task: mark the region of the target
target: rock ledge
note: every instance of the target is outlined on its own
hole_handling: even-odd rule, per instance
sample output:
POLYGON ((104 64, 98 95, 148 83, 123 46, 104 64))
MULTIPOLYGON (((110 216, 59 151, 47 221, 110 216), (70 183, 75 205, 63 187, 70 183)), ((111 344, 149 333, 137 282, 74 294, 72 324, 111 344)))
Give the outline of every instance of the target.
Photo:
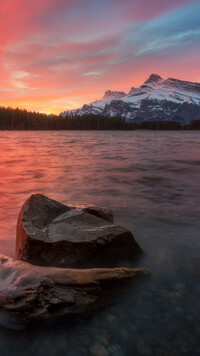
POLYGON ((119 268, 108 269, 104 268, 89 269, 83 270, 62 268, 34 266, 28 263, 16 260, 0 254, 0 309, 13 315, 20 318, 25 323, 43 321, 59 320, 63 318, 74 321, 81 316, 87 316, 105 302, 104 296, 108 297, 108 292, 111 293, 118 286, 125 282, 138 279, 143 276, 148 276, 150 272, 146 269, 140 268, 135 269, 119 268))

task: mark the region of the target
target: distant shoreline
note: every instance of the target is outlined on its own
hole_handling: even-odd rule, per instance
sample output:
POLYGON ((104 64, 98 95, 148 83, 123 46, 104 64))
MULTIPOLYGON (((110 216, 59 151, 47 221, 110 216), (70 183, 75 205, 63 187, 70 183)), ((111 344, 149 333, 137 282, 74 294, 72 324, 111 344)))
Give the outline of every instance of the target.
POLYGON ((199 128, 195 129, 39 129, 41 128, 35 129, 1 129, 0 127, 0 132, 20 132, 25 131, 25 132, 29 131, 33 132, 37 131, 48 132, 56 132, 63 131, 61 132, 68 131, 80 131, 91 132, 95 131, 98 132, 109 131, 116 132, 114 131, 119 131, 126 132, 124 131, 130 132, 130 131, 134 132, 134 131, 138 132, 159 131, 177 131, 181 132, 190 131, 200 131, 200 129, 199 128))
POLYGON ((126 122, 124 118, 90 114, 78 116, 78 115, 74 116, 70 115, 63 117, 43 114, 35 112, 29 112, 26 110, 0 107, 0 130, 19 131, 23 130, 28 131, 35 131, 39 130, 52 131, 63 130, 61 131, 72 130, 83 130, 87 131, 94 130, 98 131, 103 130, 109 131, 122 130, 142 131, 147 130, 200 130, 200 120, 193 120, 191 123, 184 125, 177 121, 156 120, 154 121, 143 121, 143 118, 137 118, 138 123, 132 122, 126 122))

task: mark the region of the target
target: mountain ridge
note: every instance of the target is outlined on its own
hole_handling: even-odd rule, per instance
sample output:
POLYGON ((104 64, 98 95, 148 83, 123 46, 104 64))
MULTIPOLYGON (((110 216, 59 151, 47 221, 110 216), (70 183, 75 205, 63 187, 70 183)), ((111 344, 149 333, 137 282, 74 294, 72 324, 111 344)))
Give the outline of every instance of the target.
POLYGON ((132 87, 128 93, 117 91, 107 90, 102 98, 85 105, 78 109, 64 111, 60 114, 61 116, 72 115, 99 114, 111 117, 115 116, 123 118, 129 122, 155 121, 160 120, 177 121, 183 124, 188 124, 193 120, 200 119, 200 83, 196 82, 184 81, 179 79, 171 78, 164 79, 157 74, 152 73, 147 79, 139 88, 132 87))

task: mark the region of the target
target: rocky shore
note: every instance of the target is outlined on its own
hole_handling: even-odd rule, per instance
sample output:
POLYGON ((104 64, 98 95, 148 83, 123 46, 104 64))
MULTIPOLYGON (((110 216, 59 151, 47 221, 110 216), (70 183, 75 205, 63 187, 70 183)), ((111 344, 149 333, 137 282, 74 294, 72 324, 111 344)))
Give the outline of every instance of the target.
POLYGON ((131 262, 143 252, 130 231, 123 227, 113 224, 113 216, 111 211, 107 208, 91 206, 82 209, 61 204, 42 195, 37 194, 31 196, 24 204, 19 215, 17 226, 16 247, 16 260, 0 254, 0 311, 8 312, 21 319, 25 323, 66 319, 72 321, 90 314, 103 305, 106 299, 110 299, 125 283, 137 280, 141 277, 147 276, 151 273, 146 268, 127 268, 118 266, 123 266, 123 262, 131 262))

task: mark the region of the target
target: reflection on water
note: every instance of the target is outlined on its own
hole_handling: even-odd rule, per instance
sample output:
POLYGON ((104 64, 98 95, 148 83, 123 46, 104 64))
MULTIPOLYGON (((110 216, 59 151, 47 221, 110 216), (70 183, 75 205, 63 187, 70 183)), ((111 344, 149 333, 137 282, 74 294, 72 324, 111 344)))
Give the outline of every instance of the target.
MULTIPOLYGON (((148 355, 164 356, 173 355, 198 355, 200 351, 198 347, 198 335, 200 331, 198 321, 200 287, 198 283, 199 272, 200 182, 200 132, 75 132, 0 132, 0 252, 12 256, 14 255, 15 235, 15 228, 18 212, 25 199, 32 193, 41 193, 67 204, 92 203, 111 207, 115 215, 115 221, 130 228, 146 253, 140 265, 152 269, 152 279, 132 290, 115 305, 96 314, 89 320, 70 329, 66 325, 21 331, 16 331, 0 328, 0 356, 18 355, 41 356, 50 355, 84 356, 93 355, 117 356, 148 355)), ((0 315, 0 323, 5 326, 8 321, 4 315, 0 315)))

